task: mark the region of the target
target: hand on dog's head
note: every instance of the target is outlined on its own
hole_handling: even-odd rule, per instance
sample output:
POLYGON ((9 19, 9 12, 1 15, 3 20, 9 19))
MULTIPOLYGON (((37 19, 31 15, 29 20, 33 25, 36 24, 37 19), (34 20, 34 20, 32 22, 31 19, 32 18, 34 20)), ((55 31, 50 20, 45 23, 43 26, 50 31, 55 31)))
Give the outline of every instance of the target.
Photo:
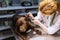
POLYGON ((24 16, 22 15, 17 15, 19 14, 15 15, 12 17, 12 28, 14 32, 17 36, 20 36, 23 40, 27 40, 28 38, 28 34, 27 34, 30 29, 32 29, 34 31, 40 33, 38 34, 42 33, 38 31, 34 28, 35 24, 34 26, 29 17, 29 15, 24 16))
POLYGON ((27 31, 32 28, 33 28, 30 22, 30 20, 27 14, 26 16, 16 14, 16 16, 15 14, 12 18, 12 28, 14 32, 17 36, 19 36, 24 40, 28 40, 29 39, 27 35, 27 31))

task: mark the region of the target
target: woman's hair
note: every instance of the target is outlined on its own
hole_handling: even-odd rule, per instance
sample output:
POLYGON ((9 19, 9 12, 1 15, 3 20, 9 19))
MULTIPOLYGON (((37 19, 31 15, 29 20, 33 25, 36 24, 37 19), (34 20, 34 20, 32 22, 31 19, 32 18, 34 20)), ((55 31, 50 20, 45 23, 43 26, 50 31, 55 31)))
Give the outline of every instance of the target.
POLYGON ((50 15, 57 10, 57 1, 55 0, 48 2, 50 0, 45 1, 47 0, 45 0, 41 2, 40 1, 38 11, 40 11, 44 14, 50 15))
POLYGON ((60 15, 60 2, 58 2, 57 5, 58 6, 57 10, 59 13, 60 15))

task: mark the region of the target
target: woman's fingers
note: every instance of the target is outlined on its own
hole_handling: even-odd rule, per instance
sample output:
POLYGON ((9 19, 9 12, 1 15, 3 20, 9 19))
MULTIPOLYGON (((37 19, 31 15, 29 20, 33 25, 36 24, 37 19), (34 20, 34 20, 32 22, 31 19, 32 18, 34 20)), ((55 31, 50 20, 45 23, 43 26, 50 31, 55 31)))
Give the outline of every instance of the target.
POLYGON ((37 25, 41 22, 39 20, 33 19, 35 20, 30 20, 35 24, 37 25))
POLYGON ((34 18, 31 12, 28 13, 30 19, 33 20, 34 20, 34 18))
POLYGON ((31 12, 30 12, 27 14, 31 20, 31 22, 32 22, 37 25, 39 24, 39 20, 36 20, 35 17, 34 18, 31 12))

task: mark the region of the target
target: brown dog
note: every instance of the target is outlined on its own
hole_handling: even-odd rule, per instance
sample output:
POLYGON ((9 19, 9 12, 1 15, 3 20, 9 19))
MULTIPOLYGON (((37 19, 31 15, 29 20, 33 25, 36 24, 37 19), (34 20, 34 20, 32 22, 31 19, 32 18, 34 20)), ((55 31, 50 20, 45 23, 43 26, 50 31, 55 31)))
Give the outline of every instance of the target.
POLYGON ((16 34, 22 38, 24 40, 29 40, 28 36, 27 33, 28 35, 27 31, 31 29, 35 31, 37 31, 35 32, 41 34, 41 31, 36 30, 34 27, 35 25, 31 23, 31 21, 29 17, 28 16, 27 14, 26 16, 20 15, 14 15, 12 19, 12 24, 13 22, 12 26, 13 24, 12 28, 16 34))

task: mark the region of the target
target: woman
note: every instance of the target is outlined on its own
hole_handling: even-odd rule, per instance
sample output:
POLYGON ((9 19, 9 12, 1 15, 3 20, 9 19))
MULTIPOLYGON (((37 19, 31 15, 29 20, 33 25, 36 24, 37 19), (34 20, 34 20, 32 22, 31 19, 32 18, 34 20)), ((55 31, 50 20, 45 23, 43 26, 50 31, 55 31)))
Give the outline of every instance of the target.
POLYGON ((59 3, 58 5, 57 0, 43 0, 39 5, 39 9, 38 13, 36 17, 33 17, 32 14, 29 14, 29 15, 31 18, 31 20, 34 24, 39 25, 40 28, 47 34, 53 34, 57 32, 60 28, 60 16, 59 11, 60 13, 59 7, 59 3))

